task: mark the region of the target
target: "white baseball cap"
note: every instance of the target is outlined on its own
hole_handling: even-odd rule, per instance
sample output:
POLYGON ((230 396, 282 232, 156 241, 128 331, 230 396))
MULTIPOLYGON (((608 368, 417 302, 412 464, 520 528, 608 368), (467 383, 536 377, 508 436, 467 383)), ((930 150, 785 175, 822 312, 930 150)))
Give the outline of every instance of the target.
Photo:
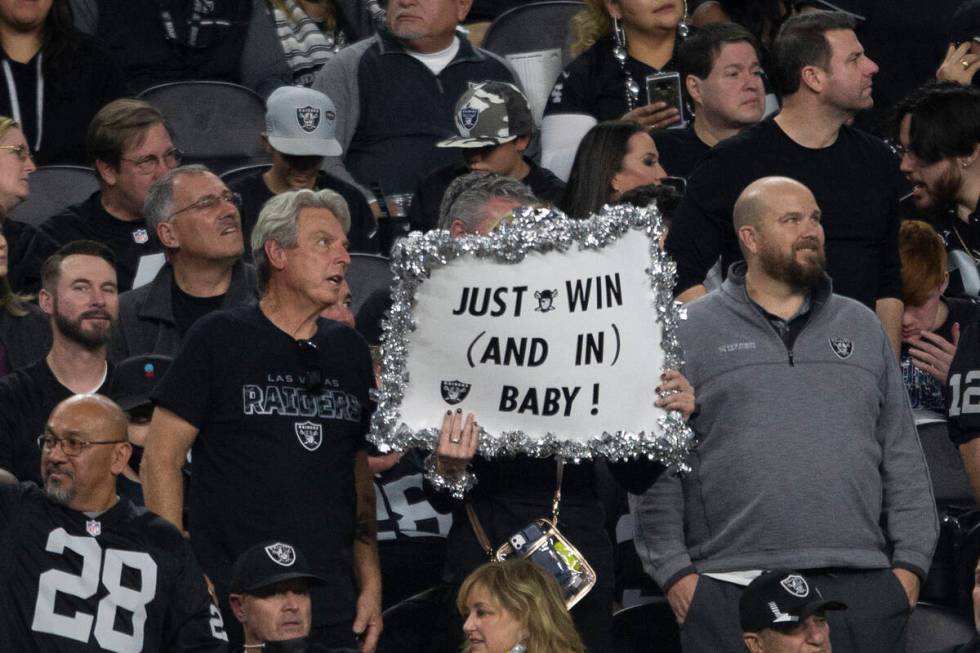
POLYGON ((329 97, 319 91, 297 86, 284 86, 275 90, 266 101, 266 136, 271 147, 282 154, 298 156, 337 156, 342 154, 342 147, 335 137, 336 112, 335 105, 329 97))

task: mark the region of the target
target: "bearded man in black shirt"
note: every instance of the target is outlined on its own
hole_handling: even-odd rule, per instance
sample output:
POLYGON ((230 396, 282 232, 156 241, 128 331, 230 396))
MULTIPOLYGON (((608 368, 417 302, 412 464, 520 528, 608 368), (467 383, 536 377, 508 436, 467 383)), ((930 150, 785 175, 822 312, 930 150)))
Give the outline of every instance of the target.
POLYGON ((50 316, 53 339, 52 348, 46 357, 5 377, 0 380, 0 478, 11 475, 17 479, 39 481, 39 453, 35 443, 50 412, 58 403, 74 394, 99 392, 108 387, 110 368, 106 359, 106 346, 118 314, 118 293, 113 253, 102 244, 90 241, 76 241, 65 246, 47 260, 42 269, 43 287, 39 296, 40 307, 50 316))
POLYGON ((141 468, 146 506, 181 527, 184 488, 180 470, 193 447, 193 471, 187 529, 199 561, 223 598, 229 593, 234 560, 252 545, 271 539, 287 541, 309 554, 312 572, 326 581, 313 589, 313 640, 331 647, 355 647, 355 636, 363 638, 361 650, 372 653, 381 629, 380 579, 375 532, 374 488, 368 467, 365 438, 371 411, 369 393, 375 375, 366 343, 349 326, 318 318, 323 308, 338 301, 349 260, 345 233, 351 223, 345 201, 332 190, 303 190, 283 192, 267 202, 252 233, 252 249, 263 294, 258 304, 214 312, 200 319, 189 331, 174 362, 151 396, 156 404, 141 468))
POLYGON ((0 568, 0 638, 5 650, 32 653, 80 653, 84 651, 225 651, 227 641, 219 609, 210 600, 206 582, 186 541, 170 523, 116 495, 116 479, 131 455, 125 414, 114 403, 100 395, 75 395, 56 406, 35 446, 40 448, 43 490, 30 483, 0 487, 0 547, 5 553, 0 568))

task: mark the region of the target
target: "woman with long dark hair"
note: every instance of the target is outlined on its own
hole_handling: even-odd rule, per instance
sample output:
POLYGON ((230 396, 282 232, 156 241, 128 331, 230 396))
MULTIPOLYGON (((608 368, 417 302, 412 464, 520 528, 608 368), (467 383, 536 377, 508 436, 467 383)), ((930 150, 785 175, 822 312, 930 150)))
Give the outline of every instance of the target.
POLYGON ((3 83, 0 87, 0 114, 10 116, 20 124, 37 165, 62 164, 86 165, 87 161, 84 139, 87 125, 100 107, 126 93, 122 76, 107 54, 93 40, 74 29, 68 0, 38 0, 34 2, 0 2, 0 46, 3 83))
POLYGON ((622 194, 636 187, 651 184, 660 184, 667 174, 659 162, 659 155, 653 140, 647 131, 636 122, 624 121, 607 121, 594 126, 584 137, 578 149, 564 194, 558 204, 560 209, 573 218, 584 219, 599 211, 604 204, 618 200, 622 194))

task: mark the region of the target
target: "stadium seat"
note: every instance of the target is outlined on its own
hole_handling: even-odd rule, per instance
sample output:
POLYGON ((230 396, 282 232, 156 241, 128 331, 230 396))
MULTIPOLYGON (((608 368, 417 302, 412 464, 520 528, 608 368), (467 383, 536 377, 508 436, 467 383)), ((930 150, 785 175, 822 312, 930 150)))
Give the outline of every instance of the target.
POLYGON ((556 78, 563 68, 571 59, 570 46, 572 41, 571 18, 583 8, 583 3, 571 0, 551 0, 531 3, 508 10, 497 17, 486 31, 482 47, 509 59, 513 65, 528 96, 537 123, 539 124, 546 101, 556 78))
POLYGON ((976 631, 969 619, 950 609, 920 601, 910 616, 906 629, 907 637, 906 653, 924 653, 968 642, 976 635, 976 631))
POLYGON ((223 172, 219 175, 226 185, 230 186, 241 179, 250 176, 260 170, 264 171, 271 166, 267 163, 258 163, 256 164, 251 164, 238 167, 223 172))
POLYGON ((50 217, 59 213, 69 206, 82 202, 100 188, 96 173, 92 168, 70 165, 55 165, 38 168, 29 178, 30 194, 28 199, 13 209, 9 217, 14 220, 37 226, 50 217))
POLYGON ((390 262, 387 257, 375 254, 363 253, 350 253, 351 263, 347 271, 347 280, 351 290, 353 299, 352 310, 355 316, 364 301, 376 290, 386 290, 390 288, 394 278, 393 274, 390 268, 390 262))
POLYGON ((534 52, 552 48, 561 49, 563 54, 563 64, 571 60, 569 49, 571 42, 571 18, 585 7, 583 3, 575 0, 547 0, 540 2, 536 2, 513 8, 501 14, 492 22, 485 35, 482 47, 503 56, 516 53, 534 52))
POLYGON ((233 83, 214 81, 189 81, 163 84, 144 90, 138 97, 153 105, 163 113, 173 133, 176 146, 184 153, 184 163, 201 163, 219 173, 250 164, 268 163, 269 159, 260 142, 260 135, 265 129, 265 105, 259 95, 247 88, 233 83))
POLYGON ((651 602, 617 611, 613 617, 613 629, 615 637, 615 653, 681 653, 679 628, 672 610, 665 599, 657 599, 651 602))

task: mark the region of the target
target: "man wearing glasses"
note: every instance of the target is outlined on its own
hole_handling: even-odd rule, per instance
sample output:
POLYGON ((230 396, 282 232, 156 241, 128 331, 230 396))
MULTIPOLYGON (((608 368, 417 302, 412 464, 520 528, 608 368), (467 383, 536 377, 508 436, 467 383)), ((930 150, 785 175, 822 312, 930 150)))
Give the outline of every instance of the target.
POLYGON ((197 319, 219 308, 231 308, 254 300, 257 294, 257 285, 253 266, 243 263, 243 231, 239 212, 240 198, 229 191, 222 180, 201 165, 188 165, 169 171, 156 181, 147 192, 144 207, 147 229, 156 235, 167 253, 167 262, 151 283, 123 294, 120 299, 120 322, 110 345, 109 358, 115 362, 139 354, 175 355, 186 332, 197 319))
POLYGON ((87 146, 89 157, 97 171, 101 188, 82 203, 72 206, 41 224, 38 231, 52 242, 52 249, 72 240, 87 239, 105 243, 116 255, 120 291, 129 290, 132 286, 142 257, 163 251, 159 241, 144 220, 143 205, 149 187, 166 172, 179 164, 180 152, 175 147, 161 113, 146 102, 133 99, 122 99, 111 102, 101 109, 92 120, 87 133, 87 146))
MULTIPOLYGON (((334 648, 361 646, 365 653, 373 651, 381 629, 380 586, 372 476, 368 470, 365 437, 371 414, 369 393, 374 377, 368 346, 348 325, 318 318, 322 310, 339 301, 350 258, 346 249, 350 219, 345 201, 332 190, 302 190, 280 193, 265 204, 252 234, 252 249, 262 293, 259 303, 215 312, 200 319, 188 333, 170 370, 150 395, 156 405, 140 471, 146 506, 188 532, 198 559, 224 601, 230 590, 233 561, 251 546, 270 539, 287 541, 308 553, 312 571, 326 580, 313 590, 313 641, 334 648), (192 449, 193 467, 187 526, 182 519, 184 489, 181 468, 192 449)), ((230 630, 236 619, 225 617, 230 630)))
POLYGON ((0 638, 6 650, 45 652, 194 650, 204 652, 225 651, 228 644, 220 612, 209 597, 206 582, 188 543, 170 523, 137 507, 116 495, 116 478, 126 465, 132 450, 126 435, 126 418, 118 406, 101 395, 83 394, 64 399, 51 413, 35 445, 40 451, 41 488, 31 483, 0 486, 0 541, 4 542, 5 559, 0 568, 0 638))
POLYGON ((0 379, 0 480, 40 481, 39 455, 35 442, 51 411, 58 403, 75 394, 102 392, 108 386, 111 369, 106 360, 106 347, 118 315, 118 293, 112 252, 102 244, 91 241, 77 241, 68 244, 46 260, 42 268, 42 287, 37 302, 50 319, 53 345, 45 357, 0 379))

